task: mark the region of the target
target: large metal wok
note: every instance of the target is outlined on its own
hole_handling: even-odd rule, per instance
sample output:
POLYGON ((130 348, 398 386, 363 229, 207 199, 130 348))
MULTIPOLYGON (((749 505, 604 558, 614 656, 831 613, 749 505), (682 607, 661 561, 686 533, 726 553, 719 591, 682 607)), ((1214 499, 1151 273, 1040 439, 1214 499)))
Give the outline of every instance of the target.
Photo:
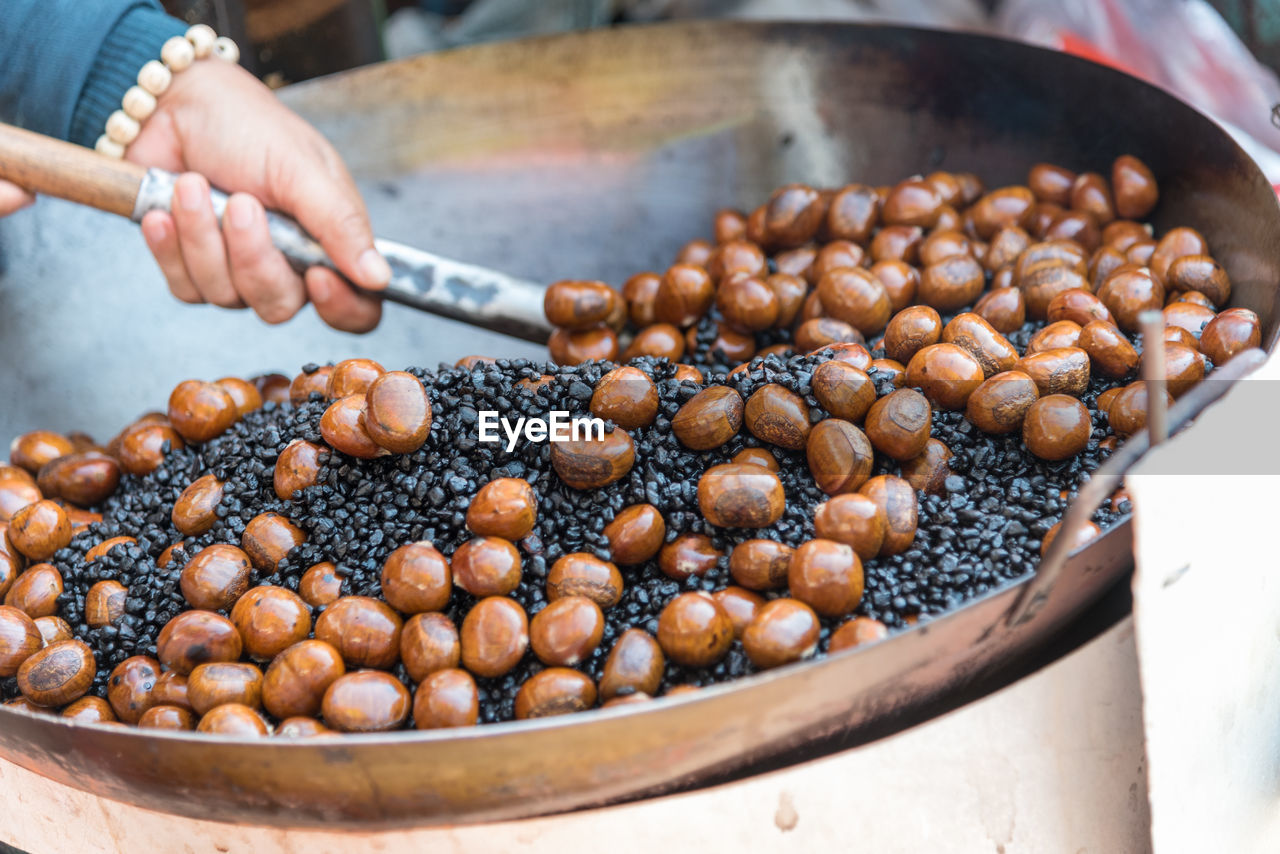
MULTIPOLYGON (((794 179, 832 187, 853 179, 881 182, 933 168, 976 171, 991 183, 1019 181, 1039 159, 1102 170, 1122 151, 1143 156, 1162 182, 1157 228, 1182 224, 1200 228, 1235 282, 1234 302, 1261 314, 1267 350, 1278 333, 1274 302, 1280 273, 1280 209, 1262 174, 1215 124, 1167 95, 1121 74, 1066 56, 979 36, 877 27, 716 23, 606 31, 479 48, 369 68, 288 90, 283 97, 330 135, 361 178, 379 232, 448 254, 536 277, 599 277, 616 283, 634 270, 663 267, 684 239, 707 232, 712 211, 722 205, 754 206, 774 185, 794 179)), ((670 701, 456 733, 402 733, 298 742, 248 741, 75 725, 0 709, 0 756, 57 780, 116 799, 196 817, 257 823, 439 823, 521 816, 604 802, 706 777, 843 730, 856 737, 920 710, 1052 635, 1120 578, 1131 563, 1129 526, 1124 523, 1059 565, 1032 605, 1010 618, 1027 584, 1017 584, 864 650, 774 671, 670 701)), ((369 352, 391 365, 422 364, 475 351, 534 352, 400 312, 366 340, 326 334, 310 321, 251 336, 253 320, 170 305, 128 225, 64 205, 45 203, 0 229, 5 272, 0 280, 0 440, 34 426, 111 428, 160 400, 176 381, 369 352), (54 219, 82 219, 82 247, 51 253, 54 219)), ((1179 403, 1182 418, 1213 394, 1179 403)))

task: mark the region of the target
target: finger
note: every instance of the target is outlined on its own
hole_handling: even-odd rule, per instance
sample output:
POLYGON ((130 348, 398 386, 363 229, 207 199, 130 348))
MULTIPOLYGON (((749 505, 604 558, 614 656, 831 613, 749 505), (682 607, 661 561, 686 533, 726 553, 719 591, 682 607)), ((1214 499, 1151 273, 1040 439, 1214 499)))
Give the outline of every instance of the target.
POLYGON ((16 185, 6 181, 0 181, 0 217, 8 216, 34 203, 34 196, 26 192, 16 185))
POLYGON ((181 301, 192 304, 199 304, 204 302, 199 292, 190 279, 182 259, 175 225, 171 216, 164 211, 154 210, 147 213, 142 220, 141 227, 144 239, 155 258, 174 296, 181 301))
POLYGON ((381 299, 357 292, 330 269, 312 266, 305 275, 308 294, 318 313, 327 324, 338 330, 356 333, 368 332, 377 326, 381 319, 382 311, 381 299))
POLYGON ((265 211, 259 201, 250 195, 239 193, 230 197, 223 219, 223 231, 233 286, 238 294, 265 322, 273 324, 283 323, 293 317, 306 301, 306 293, 303 281, 289 266, 284 257, 272 244, 267 226, 265 211))
POLYGON ((236 292, 232 284, 225 245, 211 202, 209 184, 203 176, 188 172, 176 179, 172 215, 177 230, 179 249, 190 279, 206 301, 225 308, 243 308, 244 304, 236 292))
POLYGON ((321 244, 339 269, 355 283, 370 289, 382 289, 390 282, 391 270, 386 261, 374 247, 373 236, 365 206, 349 174, 338 155, 321 139, 315 144, 314 157, 301 156, 289 159, 283 168, 272 173, 279 179, 271 189, 287 212, 293 215, 321 244))

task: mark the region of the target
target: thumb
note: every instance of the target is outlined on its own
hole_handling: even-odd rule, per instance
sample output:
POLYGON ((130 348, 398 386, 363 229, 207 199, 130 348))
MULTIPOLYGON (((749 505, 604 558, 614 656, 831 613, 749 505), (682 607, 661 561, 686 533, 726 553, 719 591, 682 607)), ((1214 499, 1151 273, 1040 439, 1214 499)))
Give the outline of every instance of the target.
POLYGON ((16 185, 9 182, 0 180, 0 217, 8 216, 35 202, 35 198, 16 185))
POLYGON ((391 270, 386 260, 374 247, 373 235, 366 209, 352 179, 335 153, 322 151, 318 162, 313 157, 292 159, 278 186, 271 188, 271 194, 280 201, 281 207, 296 218, 307 231, 317 239, 340 271, 354 283, 368 289, 382 289, 390 282, 391 270))

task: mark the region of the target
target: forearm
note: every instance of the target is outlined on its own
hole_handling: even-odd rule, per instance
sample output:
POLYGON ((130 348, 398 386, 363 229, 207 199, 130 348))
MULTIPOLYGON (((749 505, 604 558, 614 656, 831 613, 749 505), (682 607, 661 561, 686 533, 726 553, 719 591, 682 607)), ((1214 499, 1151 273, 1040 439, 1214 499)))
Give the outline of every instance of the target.
POLYGON ((89 146, 103 130, 107 116, 119 107, 121 97, 133 82, 139 69, 148 60, 158 58, 163 41, 186 30, 182 22, 165 14, 154 0, 4 0, 0 10, 0 120, 89 146))

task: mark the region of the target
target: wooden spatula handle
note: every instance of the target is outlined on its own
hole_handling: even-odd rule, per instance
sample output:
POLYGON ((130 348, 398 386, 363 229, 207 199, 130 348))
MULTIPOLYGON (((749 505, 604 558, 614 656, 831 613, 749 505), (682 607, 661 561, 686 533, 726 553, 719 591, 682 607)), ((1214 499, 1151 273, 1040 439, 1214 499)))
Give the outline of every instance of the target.
POLYGON ((146 168, 132 163, 103 156, 96 151, 12 126, 0 123, 0 177, 33 193, 49 195, 127 217, 131 215, 146 168))

